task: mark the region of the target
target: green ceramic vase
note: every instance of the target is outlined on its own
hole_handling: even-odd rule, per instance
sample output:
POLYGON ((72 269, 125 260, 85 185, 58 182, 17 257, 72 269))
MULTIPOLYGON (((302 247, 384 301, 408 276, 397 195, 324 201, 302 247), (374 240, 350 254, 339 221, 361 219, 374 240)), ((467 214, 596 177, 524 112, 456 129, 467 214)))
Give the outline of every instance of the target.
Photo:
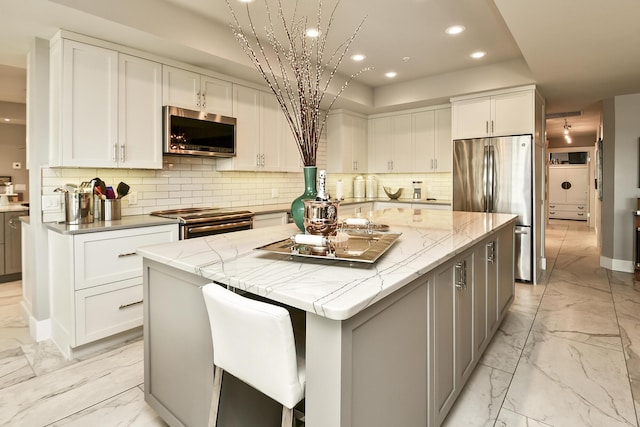
POLYGON ((317 166, 305 166, 303 171, 304 175, 305 189, 304 193, 293 201, 291 205, 291 214, 295 223, 302 232, 304 232, 304 206, 303 199, 315 199, 317 192, 317 186, 316 182, 317 176, 317 166))

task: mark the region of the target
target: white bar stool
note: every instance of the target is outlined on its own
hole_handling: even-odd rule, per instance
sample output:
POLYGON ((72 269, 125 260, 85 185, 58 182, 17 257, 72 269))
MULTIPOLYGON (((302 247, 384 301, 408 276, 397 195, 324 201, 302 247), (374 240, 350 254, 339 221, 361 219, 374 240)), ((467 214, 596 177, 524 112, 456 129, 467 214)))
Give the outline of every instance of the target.
POLYGON ((293 409, 304 397, 306 376, 304 357, 299 357, 304 351, 296 351, 296 346, 291 319, 288 311, 282 307, 243 297, 212 282, 202 288, 211 328, 214 360, 214 385, 209 423, 209 427, 214 427, 216 423, 221 389, 222 373, 226 371, 247 384, 275 400, 283 405, 282 420, 282 427, 292 427, 294 422, 293 409))

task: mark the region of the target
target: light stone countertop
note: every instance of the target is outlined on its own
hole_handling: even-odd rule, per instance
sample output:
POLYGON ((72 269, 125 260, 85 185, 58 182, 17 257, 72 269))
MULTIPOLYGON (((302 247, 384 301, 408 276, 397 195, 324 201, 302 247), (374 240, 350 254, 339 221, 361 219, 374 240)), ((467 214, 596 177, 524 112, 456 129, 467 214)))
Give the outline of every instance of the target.
POLYGON ((45 223, 48 229, 59 233, 71 235, 97 232, 118 230, 152 226, 172 224, 176 224, 177 228, 178 221, 175 219, 162 218, 149 215, 136 215, 132 216, 123 216, 121 220, 101 221, 96 221, 91 223, 72 225, 61 223, 45 223))
POLYGON ((6 205, 0 205, 0 212, 12 212, 27 211, 30 209, 29 208, 22 205, 23 202, 11 202, 6 205))
POLYGON ((306 258, 272 253, 253 249, 290 237, 299 231, 293 224, 235 232, 139 248, 138 252, 148 259, 289 305, 307 311, 335 320, 347 319, 423 275, 481 240, 488 234, 515 222, 517 215, 458 212, 446 210, 399 210, 374 211, 375 223, 390 225, 390 231, 402 233, 397 242, 374 264, 368 264, 327 259, 306 258))

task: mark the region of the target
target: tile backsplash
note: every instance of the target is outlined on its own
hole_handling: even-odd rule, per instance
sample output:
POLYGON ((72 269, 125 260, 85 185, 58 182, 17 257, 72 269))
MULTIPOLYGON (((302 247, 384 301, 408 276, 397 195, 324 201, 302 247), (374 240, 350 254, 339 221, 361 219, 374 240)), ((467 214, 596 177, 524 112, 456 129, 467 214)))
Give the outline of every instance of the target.
MULTIPOLYGON (((53 190, 67 183, 77 184, 99 177, 115 189, 121 180, 130 186, 130 192, 137 196, 135 205, 131 196, 124 197, 122 207, 122 216, 146 214, 152 211, 183 207, 246 207, 289 203, 304 191, 303 173, 267 172, 233 172, 216 170, 216 160, 207 158, 166 156, 163 170, 67 168, 42 168, 43 222, 64 221, 63 196, 53 190)), ((382 186, 404 187, 402 198, 411 198, 412 180, 422 180, 423 198, 430 197, 441 199, 451 199, 451 173, 435 173, 430 174, 377 174, 378 197, 386 198, 382 186)), ((334 194, 337 180, 342 179, 344 198, 353 197, 353 174, 327 174, 329 193, 334 194)), ((320 165, 324 158, 319 158, 320 165)))

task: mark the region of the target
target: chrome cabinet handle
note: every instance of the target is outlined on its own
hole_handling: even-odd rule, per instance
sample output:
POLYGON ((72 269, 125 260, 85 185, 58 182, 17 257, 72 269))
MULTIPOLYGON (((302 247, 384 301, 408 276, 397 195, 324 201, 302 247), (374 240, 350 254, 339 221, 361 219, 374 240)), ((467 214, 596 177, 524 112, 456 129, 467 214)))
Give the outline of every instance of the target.
POLYGON ((203 110, 206 108, 206 92, 201 94, 201 106, 203 110))
POLYGON ((487 243, 487 262, 491 263, 495 263, 495 241, 490 241, 492 242, 487 243))
POLYGON ((466 277, 466 261, 461 261, 457 263, 456 263, 455 267, 457 274, 458 277, 456 281, 455 286, 457 290, 464 290, 467 288, 466 277))
POLYGON ((116 142, 114 145, 113 143, 112 157, 112 161, 115 163, 117 160, 117 149, 118 145, 116 142))
POLYGON ((143 302, 143 300, 139 300, 131 303, 125 304, 123 304, 119 306, 119 310, 120 310, 131 307, 136 305, 144 303, 143 302))
POLYGON ((120 162, 123 163, 125 162, 125 146, 126 145, 122 144, 120 146, 120 162))
POLYGON ((489 134, 489 121, 485 121, 485 133, 488 134, 489 134))
POLYGON ((201 96, 201 92, 197 92, 196 97, 197 95, 196 106, 199 108, 201 105, 201 100, 200 102, 201 96))
POLYGON ((118 254, 118 258, 128 257, 129 256, 134 256, 138 254, 135 252, 130 252, 128 253, 124 253, 118 254))

